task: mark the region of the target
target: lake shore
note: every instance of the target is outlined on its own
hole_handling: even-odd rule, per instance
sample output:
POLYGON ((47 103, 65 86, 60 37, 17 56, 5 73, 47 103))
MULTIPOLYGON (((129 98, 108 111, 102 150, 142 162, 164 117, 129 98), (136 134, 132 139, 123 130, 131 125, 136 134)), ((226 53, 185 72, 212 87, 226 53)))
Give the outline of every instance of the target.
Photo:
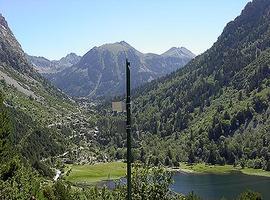
MULTIPOLYGON (((67 165, 64 175, 65 179, 73 183, 87 185, 94 185, 97 183, 108 180, 116 180, 121 178, 125 176, 126 172, 126 163, 120 162, 111 162, 107 163, 99 163, 92 165, 76 165, 78 164, 71 165, 67 165), (67 176, 67 171, 71 170, 70 171, 67 176)), ((174 172, 186 173, 199 174, 221 174, 238 173, 242 173, 248 175, 270 177, 270 172, 259 169, 246 168, 242 169, 239 167, 235 167, 232 165, 226 165, 222 166, 218 165, 208 165, 204 163, 200 163, 191 165, 181 162, 179 168, 170 168, 166 167, 167 170, 174 172)))
POLYGON ((215 174, 223 174, 234 173, 239 172, 247 175, 260 176, 266 177, 270 177, 270 171, 266 171, 261 169, 245 168, 243 169, 240 167, 235 167, 232 165, 223 165, 225 166, 217 165, 208 165, 204 163, 202 163, 194 164, 190 165, 186 163, 180 163, 180 167, 178 168, 168 168, 168 170, 177 172, 188 173, 208 174, 210 173, 215 174))

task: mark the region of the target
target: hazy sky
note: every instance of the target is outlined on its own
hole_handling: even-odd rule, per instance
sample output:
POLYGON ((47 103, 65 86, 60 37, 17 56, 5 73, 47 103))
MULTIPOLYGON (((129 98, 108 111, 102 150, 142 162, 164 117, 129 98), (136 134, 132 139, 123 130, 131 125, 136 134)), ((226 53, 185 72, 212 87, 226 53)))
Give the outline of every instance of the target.
POLYGON ((241 11, 249 0, 0 0, 0 11, 6 18, 13 32, 21 44, 24 50, 31 55, 35 55, 44 56, 51 59, 57 59, 64 56, 68 53, 73 52, 82 55, 95 46, 124 40, 140 51, 146 53, 150 52, 155 53, 161 53, 174 46, 178 47, 184 46, 197 54, 201 53, 210 47, 221 33, 225 25, 241 13, 241 11))

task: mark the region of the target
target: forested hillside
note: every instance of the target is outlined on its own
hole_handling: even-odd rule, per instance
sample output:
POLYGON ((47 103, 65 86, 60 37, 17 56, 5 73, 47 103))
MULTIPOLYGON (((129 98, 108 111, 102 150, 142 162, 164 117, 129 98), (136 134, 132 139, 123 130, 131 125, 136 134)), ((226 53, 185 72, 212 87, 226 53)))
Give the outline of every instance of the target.
MULTIPOLYGON (((143 161, 156 164, 175 165, 180 161, 197 162, 205 162, 213 164, 232 164, 270 170, 270 88, 270 0, 255 0, 247 5, 239 17, 226 25, 222 34, 209 50, 194 59, 182 69, 166 77, 157 80, 143 86, 133 92, 133 109, 134 157, 143 161)), ((116 142, 115 151, 115 158, 125 154, 122 152, 124 134, 118 131, 117 138, 113 136, 103 127, 106 140, 108 144, 116 142)), ((114 118, 113 123, 118 120, 114 118)))
POLYGON ((42 195, 41 183, 44 187, 48 183, 52 184, 53 177, 55 176, 55 169, 59 169, 63 170, 63 160, 67 160, 71 162, 80 162, 83 160, 90 162, 94 161, 100 153, 93 139, 94 130, 92 125, 88 123, 92 115, 87 111, 83 111, 79 105, 53 86, 39 74, 27 60, 24 52, 13 34, 4 18, 0 14, 0 155, 0 199, 30 199, 32 194, 37 198, 42 195))
MULTIPOLYGON (((11 121, 11 117, 10 113, 3 103, 3 97, 1 92, 0 94, 0 162, 0 198, 3 199, 29 199, 32 195, 37 196, 38 192, 39 194, 40 179, 37 172, 32 172, 31 164, 24 160, 22 155, 18 148, 14 148, 16 137, 14 134, 16 129, 13 125, 11 121)), ((42 166, 37 160, 33 159, 33 162, 40 166, 36 169, 41 171, 45 176, 48 175, 50 176, 51 171, 46 165, 42 166)), ((38 152, 31 152, 37 155, 38 155, 38 152)), ((21 123, 16 125, 22 125, 21 123)))

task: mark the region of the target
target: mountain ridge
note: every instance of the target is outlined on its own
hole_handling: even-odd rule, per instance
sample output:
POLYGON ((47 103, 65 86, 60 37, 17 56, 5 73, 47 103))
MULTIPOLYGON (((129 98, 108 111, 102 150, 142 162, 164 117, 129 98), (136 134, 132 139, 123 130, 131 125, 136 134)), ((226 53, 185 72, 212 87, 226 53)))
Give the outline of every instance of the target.
POLYGON ((182 55, 180 56, 192 57, 196 57, 196 55, 191 52, 191 51, 184 47, 173 47, 163 53, 159 55, 171 57, 175 57, 176 55, 176 57, 182 55))
POLYGON ((53 83, 67 93, 72 96, 88 97, 92 98, 101 97, 106 97, 123 94, 125 86, 124 76, 125 78, 125 59, 128 58, 132 64, 131 72, 133 76, 132 84, 134 88, 167 74, 183 66, 196 56, 187 50, 185 55, 181 50, 182 55, 162 55, 148 53, 148 54, 141 53, 125 41, 120 41, 120 42, 104 44, 98 47, 94 47, 87 52, 80 60, 78 63, 67 69, 55 74, 51 74, 47 76, 53 83))

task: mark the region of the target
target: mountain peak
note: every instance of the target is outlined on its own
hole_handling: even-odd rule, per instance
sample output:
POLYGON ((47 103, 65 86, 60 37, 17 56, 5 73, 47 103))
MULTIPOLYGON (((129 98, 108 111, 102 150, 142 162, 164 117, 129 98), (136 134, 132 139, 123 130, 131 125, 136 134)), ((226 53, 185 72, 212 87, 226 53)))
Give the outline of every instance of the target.
POLYGON ((81 56, 79 56, 74 53, 70 53, 63 57, 59 60, 50 60, 44 57, 38 56, 33 56, 27 55, 28 62, 29 62, 35 66, 35 67, 39 72, 40 73, 49 74, 53 73, 57 73, 79 62, 81 58, 81 56))
POLYGON ((120 44, 126 46, 132 46, 125 41, 119 41, 121 42, 117 42, 120 44))
POLYGON ((66 58, 70 58, 71 59, 79 57, 76 53, 71 52, 71 53, 68 54, 64 57, 61 59, 66 58))
POLYGON ((97 48, 101 48, 99 47, 103 48, 102 47, 106 48, 114 46, 115 47, 122 47, 120 46, 124 47, 133 48, 131 45, 124 41, 120 41, 120 42, 111 43, 107 43, 102 45, 97 48))
POLYGON ((167 57, 180 57, 178 56, 190 57, 194 58, 196 55, 191 52, 191 51, 184 47, 173 47, 171 48, 167 51, 160 55, 167 57))
POLYGON ((68 56, 77 56, 77 54, 72 52, 68 54, 66 55, 68 56))
POLYGON ((109 51, 114 54, 115 54, 115 55, 119 53, 124 52, 131 50, 137 51, 136 52, 141 54, 141 53, 131 46, 131 45, 124 41, 119 41, 121 42, 110 43, 104 44, 98 47, 96 47, 92 48, 102 52, 105 51, 109 51))
POLYGON ((74 64, 78 63, 81 58, 81 57, 76 54, 72 52, 66 55, 66 56, 62 58, 58 61, 55 62, 59 63, 57 64, 62 63, 61 65, 64 65, 62 64, 70 66, 74 64))
POLYGON ((0 25, 7 29, 8 29, 8 23, 7 22, 1 13, 0 14, 0 25))
POLYGON ((39 77, 39 75, 35 72, 33 67, 28 63, 24 52, 21 47, 21 46, 13 34, 9 27, 7 22, 3 16, 4 15, 0 15, 0 41, 1 45, 0 52, 0 63, 4 62, 10 67, 26 75, 28 75, 32 77, 39 77))

